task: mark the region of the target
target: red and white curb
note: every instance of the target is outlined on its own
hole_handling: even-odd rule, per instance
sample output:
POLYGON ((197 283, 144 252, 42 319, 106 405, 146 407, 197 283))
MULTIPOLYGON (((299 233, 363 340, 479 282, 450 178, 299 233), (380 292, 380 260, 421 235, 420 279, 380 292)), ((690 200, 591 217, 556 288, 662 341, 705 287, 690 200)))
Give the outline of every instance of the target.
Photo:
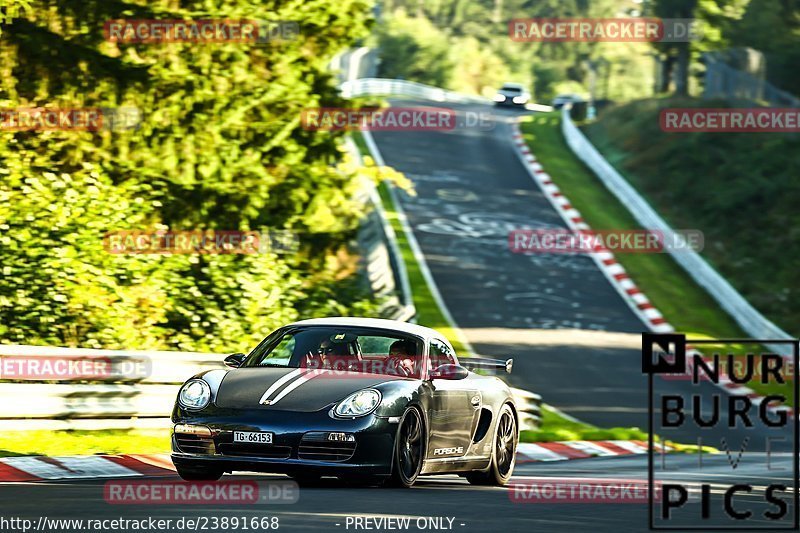
MULTIPOLYGON (((674 332, 674 329, 654 306, 628 275, 623 266, 617 262, 613 253, 608 250, 589 254, 598 265, 600 269, 634 312, 654 332, 674 332)), ((586 231, 591 230, 590 226, 584 221, 579 211, 573 207, 531 152, 524 140, 517 123, 513 123, 512 127, 514 144, 518 155, 534 180, 539 186, 548 200, 565 221, 569 228, 575 231, 586 231)))
MULTIPOLYGON (((647 442, 632 440, 606 440, 604 441, 574 441, 531 443, 519 443, 518 447, 517 464, 546 461, 557 461, 595 457, 648 454, 648 446, 647 442)), ((653 445, 656 450, 661 451, 661 447, 658 443, 653 445)), ((666 451, 672 450, 670 446, 665 446, 666 451)))
POLYGON ((176 475, 174 467, 168 454, 150 454, 146 455, 103 455, 62 457, 24 456, 0 458, 0 482, 22 482, 70 479, 84 479, 138 477, 143 476, 154 477, 172 476, 176 475))
MULTIPOLYGON (((675 329, 654 306, 628 275, 623 266, 617 262, 612 252, 605 250, 600 252, 588 254, 593 258, 605 276, 633 311, 653 333, 674 333, 675 329)), ((518 123, 514 122, 512 126, 513 143, 517 153, 529 173, 570 229, 577 231, 587 231, 592 229, 583 219, 579 211, 573 207, 531 152, 524 140, 518 123)), ((731 394, 748 396, 756 406, 763 400, 763 396, 748 387, 732 382, 725 376, 720 375, 718 386, 731 394)), ((704 356, 693 347, 687 345, 687 355, 701 355, 706 362, 712 360, 704 356)), ((787 410, 789 415, 793 415, 793 409, 783 407, 776 409, 771 406, 771 411, 780 410, 787 410)), ((671 379, 687 379, 682 376, 675 376, 671 379)))
MULTIPOLYGON (((115 478, 146 477, 169 477, 177 475, 168 453, 147 455, 104 455, 57 457, 35 456, 24 456, 0 458, 0 483, 115 478)), ((615 456, 647 453, 647 443, 642 441, 611 440, 607 441, 574 441, 539 443, 518 443, 517 464, 544 461, 558 461, 603 456, 615 456)), ((655 448, 660 450, 659 444, 655 448)))

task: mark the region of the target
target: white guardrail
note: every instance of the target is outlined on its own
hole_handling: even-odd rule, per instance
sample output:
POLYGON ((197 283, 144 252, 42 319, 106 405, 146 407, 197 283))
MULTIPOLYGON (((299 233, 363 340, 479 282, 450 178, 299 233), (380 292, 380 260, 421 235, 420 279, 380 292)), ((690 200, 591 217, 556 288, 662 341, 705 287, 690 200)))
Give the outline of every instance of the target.
MULTIPOLYGON (((706 290, 727 313, 733 317, 746 333, 755 339, 790 339, 794 338, 761 314, 727 281, 696 252, 689 250, 671 252, 672 258, 701 286, 706 290)), ((674 231, 669 225, 628 182, 595 148, 572 121, 568 109, 563 109, 562 131, 567 143, 578 158, 586 164, 621 202, 643 228, 662 231, 666 233, 674 231)), ((769 349, 781 354, 788 355, 787 346, 779 344, 768 344, 769 349)))
MULTIPOLYGON (((203 370, 223 368, 224 354, 154 351, 132 351, 81 349, 16 345, 0 345, 0 399, 0 430, 10 431, 23 430, 165 428, 169 426, 169 417, 180 385, 191 376, 203 370), (58 360, 101 362, 112 372, 91 375, 91 379, 66 381, 21 380, 18 363, 22 360, 37 360, 41 368, 58 360)), ((515 388, 514 393, 517 401, 522 429, 535 428, 540 418, 540 396, 515 388)))
POLYGON ((344 82, 340 86, 341 97, 348 98, 370 96, 401 96, 441 102, 462 103, 490 103, 488 99, 470 95, 466 95, 411 81, 380 78, 362 78, 344 82))
MULTIPOLYGON (((375 185, 371 180, 364 178, 364 183, 358 194, 360 202, 371 207, 358 232, 358 239, 364 272, 372 294, 383 302, 378 312, 380 317, 403 321, 415 321, 416 312, 405 262, 401 255, 394 230, 385 212, 375 185)), ((361 165, 361 156, 355 142, 348 137, 346 143, 346 147, 356 162, 361 165)))

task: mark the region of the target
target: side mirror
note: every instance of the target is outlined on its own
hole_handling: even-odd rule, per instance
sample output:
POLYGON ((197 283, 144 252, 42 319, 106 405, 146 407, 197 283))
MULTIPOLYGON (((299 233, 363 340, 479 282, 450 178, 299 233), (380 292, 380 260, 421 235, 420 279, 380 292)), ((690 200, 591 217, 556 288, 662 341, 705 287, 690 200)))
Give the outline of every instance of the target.
POLYGON ((444 364, 431 371, 430 375, 430 379, 460 380, 469 376, 469 370, 459 365, 449 364, 444 364))
POLYGON ((224 360, 224 364, 229 367, 236 368, 240 367, 243 362, 245 361, 246 355, 242 353, 235 353, 227 356, 224 360))

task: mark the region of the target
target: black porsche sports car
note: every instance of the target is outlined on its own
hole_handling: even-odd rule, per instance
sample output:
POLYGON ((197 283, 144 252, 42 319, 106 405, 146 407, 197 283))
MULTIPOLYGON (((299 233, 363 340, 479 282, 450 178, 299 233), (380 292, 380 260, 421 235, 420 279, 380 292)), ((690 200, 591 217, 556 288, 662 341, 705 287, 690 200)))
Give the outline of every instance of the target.
POLYGON ((514 469, 519 426, 516 406, 509 387, 497 377, 475 374, 476 367, 501 369, 510 372, 512 362, 470 358, 460 363, 451 345, 437 331, 417 325, 387 320, 352 318, 329 318, 300 321, 275 330, 248 355, 234 353, 224 360, 231 370, 211 370, 195 375, 181 387, 173 412, 172 459, 181 478, 188 480, 217 480, 227 471, 255 471, 288 474, 302 483, 311 483, 326 475, 358 483, 382 483, 411 487, 419 475, 461 473, 472 483, 502 485, 508 483, 514 469))

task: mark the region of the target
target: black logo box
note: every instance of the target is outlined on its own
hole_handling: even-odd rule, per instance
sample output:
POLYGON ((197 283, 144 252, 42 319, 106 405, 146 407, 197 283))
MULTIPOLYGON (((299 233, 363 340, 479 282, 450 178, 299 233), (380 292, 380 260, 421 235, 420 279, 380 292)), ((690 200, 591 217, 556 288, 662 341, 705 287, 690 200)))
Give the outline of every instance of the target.
POLYGON ((800 339, 721 339, 711 340, 699 339, 695 340, 689 339, 683 334, 668 334, 642 333, 642 371, 648 375, 648 461, 649 529, 653 531, 740 531, 744 530, 797 531, 800 527, 800 464, 799 459, 800 425, 798 421, 798 409, 797 400, 800 395, 800 380, 797 375, 793 381, 794 402, 792 419, 793 425, 793 450, 794 482, 793 501, 794 509, 792 525, 787 527, 776 527, 762 528, 750 526, 740 527, 714 526, 700 527, 674 526, 656 526, 653 511, 654 462, 653 458, 654 444, 653 418, 654 414, 654 374, 685 374, 687 369, 686 357, 687 353, 686 348, 687 344, 695 345, 754 344, 762 345, 773 344, 786 344, 791 346, 795 374, 800 364, 800 339), (655 360, 653 346, 659 346, 666 354, 672 353, 672 360, 659 356, 655 360))

